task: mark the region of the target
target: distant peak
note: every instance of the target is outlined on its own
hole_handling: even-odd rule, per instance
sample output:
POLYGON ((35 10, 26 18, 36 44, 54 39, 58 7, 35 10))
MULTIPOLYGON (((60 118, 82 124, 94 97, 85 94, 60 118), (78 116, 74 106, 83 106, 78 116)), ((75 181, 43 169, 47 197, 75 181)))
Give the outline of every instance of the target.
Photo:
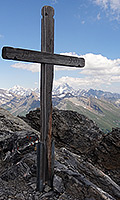
POLYGON ((18 89, 23 88, 23 87, 19 85, 16 85, 11 88, 8 89, 18 89))

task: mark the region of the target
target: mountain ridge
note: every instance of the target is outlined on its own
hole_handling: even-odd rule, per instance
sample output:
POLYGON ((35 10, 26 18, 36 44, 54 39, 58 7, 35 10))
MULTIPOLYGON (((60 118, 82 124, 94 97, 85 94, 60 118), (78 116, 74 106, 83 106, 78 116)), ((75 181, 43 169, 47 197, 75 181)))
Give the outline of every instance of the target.
MULTIPOLYGON (((107 91, 100 90, 89 88, 91 89, 75 89, 67 84, 68 83, 63 83, 65 84, 62 84, 54 88, 52 92, 53 94, 58 95, 68 93, 74 94, 72 95, 77 96, 75 95, 80 96, 87 96, 87 97, 91 96, 99 98, 104 97, 107 99, 110 95, 111 100, 112 98, 114 99, 118 99, 120 98, 120 94, 118 93, 111 92, 107 91)), ((3 91, 7 93, 8 94, 15 94, 21 96, 27 96, 31 94, 33 92, 35 92, 38 96, 39 94, 39 89, 37 88, 25 88, 21 86, 17 85, 16 85, 11 88, 7 89, 0 89, 0 95, 2 90, 3 91)))
MULTIPOLYGON (((74 89, 66 83, 66 84, 59 85, 59 86, 52 90, 52 100, 53 106, 59 109, 70 110, 76 111, 80 113, 85 115, 93 120, 95 120, 98 125, 104 132, 108 132, 112 130, 112 127, 116 128, 116 126, 120 127, 120 94, 108 92, 106 92, 99 90, 94 90, 92 89, 88 90, 80 89, 76 90, 74 89)), ((33 110, 40 106, 40 99, 39 90, 36 88, 32 89, 28 89, 18 86, 14 86, 14 87, 8 90, 0 89, 0 106, 8 110, 13 114, 16 116, 21 115, 25 116, 30 110, 33 110)))

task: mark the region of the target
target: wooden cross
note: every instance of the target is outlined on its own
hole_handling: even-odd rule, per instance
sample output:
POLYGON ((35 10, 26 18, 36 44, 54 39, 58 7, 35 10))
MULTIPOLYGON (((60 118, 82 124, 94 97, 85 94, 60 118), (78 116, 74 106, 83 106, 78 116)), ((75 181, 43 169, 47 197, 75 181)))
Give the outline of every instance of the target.
POLYGON ((84 58, 80 58, 71 56, 66 56, 62 55, 54 54, 54 20, 53 18, 54 14, 54 10, 52 7, 48 6, 43 6, 42 10, 41 31, 41 51, 42 52, 23 49, 8 47, 3 47, 2 52, 2 57, 5 59, 30 62, 37 63, 41 63, 41 76, 40 97, 41 119, 42 124, 41 131, 41 135, 39 143, 37 145, 37 190, 41 192, 43 190, 46 183, 47 183, 51 188, 53 183, 54 167, 54 144, 52 136, 52 93, 53 75, 54 65, 60 65, 78 67, 83 67, 85 66, 85 62, 84 58))

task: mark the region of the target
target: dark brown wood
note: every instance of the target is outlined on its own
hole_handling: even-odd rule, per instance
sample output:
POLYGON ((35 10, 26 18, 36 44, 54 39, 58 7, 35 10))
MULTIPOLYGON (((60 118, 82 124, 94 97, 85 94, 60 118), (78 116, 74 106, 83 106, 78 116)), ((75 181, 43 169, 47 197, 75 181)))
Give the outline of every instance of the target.
POLYGON ((37 190, 39 191, 43 191, 44 186, 43 182, 43 178, 41 177, 43 177, 42 172, 43 174, 43 161, 44 157, 43 159, 44 144, 42 142, 38 142, 37 147, 37 190))
MULTIPOLYGON (((47 181, 49 186, 53 186, 52 185, 53 176, 51 166, 52 159, 51 155, 52 149, 52 91, 53 79, 53 75, 54 65, 52 64, 43 64, 42 62, 41 67, 41 117, 42 121, 41 136, 41 140, 44 144, 44 155, 43 170, 44 168, 43 175, 43 180, 44 182, 47 181)), ((53 8, 48 6, 44 6, 42 9, 42 15, 43 17, 41 21, 41 52, 47 52, 53 54, 54 52, 54 21, 53 17, 54 13, 54 9, 53 8)))
POLYGON ((8 59, 20 61, 23 61, 37 63, 41 63, 57 65, 76 67, 83 67, 85 66, 85 62, 84 58, 80 58, 72 56, 68 56, 56 54, 45 52, 34 51, 32 50, 22 49, 10 47, 3 47, 2 52, 2 56, 4 59, 8 59))

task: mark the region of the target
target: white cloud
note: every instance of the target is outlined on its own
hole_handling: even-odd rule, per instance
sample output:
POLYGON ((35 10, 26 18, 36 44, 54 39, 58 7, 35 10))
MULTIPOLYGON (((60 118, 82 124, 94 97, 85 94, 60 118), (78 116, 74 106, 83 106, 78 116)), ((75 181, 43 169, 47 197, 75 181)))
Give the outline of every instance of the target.
POLYGON ((120 12, 120 0, 111 0, 110 2, 110 6, 113 11, 115 11, 120 12))
MULTIPOLYGON (((71 53, 72 52, 68 53, 61 53, 61 55, 67 55, 72 56, 81 57, 85 58, 85 67, 81 69, 81 68, 70 67, 62 66, 55 66, 55 70, 58 71, 72 70, 70 71, 78 70, 80 74, 83 74, 87 76, 104 76, 108 75, 113 76, 113 75, 117 76, 120 75, 120 58, 116 59, 108 59, 108 58, 103 56, 100 54, 98 55, 90 53, 83 55, 78 55, 75 53, 71 53)), ((30 64, 20 63, 16 63, 12 65, 11 66, 11 67, 20 69, 24 69, 33 72, 39 72, 40 68, 40 64, 30 64)))
POLYGON ((98 13, 97 18, 97 20, 100 20, 101 18, 100 13, 98 13))
MULTIPOLYGON (((41 64, 35 64, 37 63, 33 64, 30 64, 20 63, 16 63, 12 65, 11 66, 11 67, 20 69, 24 69, 32 72, 39 72, 39 71, 41 64)), ((76 69, 77 70, 79 70, 79 68, 70 67, 62 66, 55 66, 55 70, 58 71, 72 70, 72 71, 76 69)), ((65 52, 67 53, 60 53, 60 55, 72 56, 77 57, 79 56, 74 52, 68 52, 70 53, 65 52)))
MULTIPOLYGON (((71 70, 71 71, 75 70, 79 70, 81 68, 73 67, 63 66, 59 66, 55 65, 55 71, 60 71, 71 70)), ((78 55, 74 52, 66 52, 64 53, 60 53, 60 55, 71 56, 78 57, 82 57, 78 55)))
POLYGON ((55 88, 56 87, 61 84, 66 83, 68 84, 75 89, 91 89, 89 88, 104 90, 120 93, 120 87, 119 89, 120 80, 120 76, 106 77, 108 78, 104 77, 102 79, 98 76, 99 77, 91 77, 91 76, 83 78, 77 78, 71 77, 65 76, 67 77, 63 77, 57 80, 54 80, 53 84, 55 88), (114 86, 115 83, 117 83, 117 87, 116 85, 114 86))
POLYGON ((38 82, 34 82, 35 85, 38 85, 38 82))
POLYGON ((98 55, 90 53, 83 55, 78 55, 74 52, 75 53, 69 52, 71 53, 61 53, 61 55, 65 55, 72 56, 81 57, 85 58, 85 67, 81 69, 79 68, 70 67, 56 66, 55 69, 56 71, 71 70, 79 70, 81 74, 87 75, 88 76, 92 75, 97 76, 101 76, 112 75, 110 76, 116 75, 116 76, 120 75, 120 59, 108 59, 107 57, 103 56, 100 54, 98 55))
POLYGON ((94 0, 94 1, 96 4, 101 6, 105 9, 109 8, 108 7, 108 2, 111 0, 94 0))
POLYGON ((11 67, 19 69, 22 69, 27 70, 33 72, 39 72, 40 66, 40 64, 35 64, 37 63, 33 64, 28 64, 20 63, 16 63, 12 65, 11 66, 11 67))
POLYGON ((57 0, 52 0, 52 4, 56 4, 57 2, 57 0))
POLYGON ((80 23, 85 24, 85 21, 84 20, 80 23))
MULTIPOLYGON (((72 70, 71 71, 77 70, 80 71, 78 72, 87 76, 101 76, 112 75, 110 76, 116 75, 116 76, 120 75, 120 58, 116 59, 108 59, 108 58, 103 56, 100 54, 98 55, 90 53, 83 55, 78 55, 74 52, 71 52, 67 53, 61 53, 61 55, 65 55, 72 56, 81 57, 85 58, 85 67, 81 69, 79 68, 72 67, 60 66, 55 66, 55 70, 58 71, 72 70)), ((20 69, 24 69, 33 72, 39 72, 40 68, 40 64, 32 64, 18 63, 14 63, 16 64, 11 65, 11 67, 20 69)))
POLYGON ((84 69, 80 73, 87 75, 102 76, 110 75, 111 76, 116 75, 116 76, 120 75, 120 60, 119 58, 117 59, 112 60, 107 58, 108 57, 105 57, 101 55, 97 55, 90 53, 82 56, 85 58, 85 62, 86 64, 84 69))
POLYGON ((65 76, 67 77, 63 77, 59 79, 54 81, 54 87, 56 87, 61 84, 66 83, 67 83, 72 87, 76 89, 85 88, 83 89, 94 88, 101 88, 101 85, 104 84, 104 81, 98 78, 98 77, 93 79, 92 77, 78 78, 71 77, 65 76))
MULTIPOLYGON (((119 86, 120 82, 120 58, 116 59, 109 59, 106 57, 100 54, 98 55, 91 53, 86 54, 81 56, 76 54, 77 53, 68 52, 70 53, 60 53, 63 55, 76 56, 85 58, 85 67, 83 68, 68 67, 56 66, 55 67, 56 74, 61 72, 61 78, 55 81, 54 82, 54 86, 67 82, 69 85, 75 88, 83 88, 87 89, 88 88, 105 89, 109 91, 113 90, 114 91, 118 92, 115 86, 113 86, 117 84, 117 87, 120 88, 119 86), (71 73, 71 77, 65 76, 64 75, 65 71, 69 72, 68 71, 68 69, 71 73), (77 69, 78 75, 77 79, 73 77, 74 73, 77 69)), ((27 70, 33 72, 39 72, 40 70, 40 64, 30 64, 20 63, 16 63, 11 66, 11 67, 15 67, 14 68, 27 70)))
MULTIPOLYGON (((101 88, 103 84, 106 87, 111 85, 114 83, 120 84, 120 58, 116 59, 109 59, 106 57, 100 54, 98 55, 91 53, 90 53, 83 55, 78 55, 75 53, 69 52, 71 53, 62 53, 60 54, 65 55, 81 57, 85 58, 85 66, 84 68, 66 67, 59 66, 55 66, 55 69, 56 73, 60 73, 58 72, 61 71, 61 77, 62 75, 62 71, 66 71, 68 72, 68 70, 71 71, 71 75, 70 77, 63 77, 58 80, 54 82, 54 84, 58 84, 66 82, 73 87, 78 88, 89 88, 87 87, 96 88, 101 88), (78 75, 77 79, 73 77, 74 73, 77 69, 78 75)), ((28 70, 32 72, 39 72, 40 68, 40 64, 33 64, 15 63, 17 64, 13 64, 11 67, 23 69, 28 70)), ((63 76, 64 76, 64 72, 63 72, 63 76)))
POLYGON ((72 56, 77 57, 79 57, 77 56, 79 55, 74 52, 63 52, 65 53, 60 53, 60 55, 72 56))
POLYGON ((93 0, 93 2, 99 6, 101 6, 106 12, 108 17, 109 15, 110 19, 114 20, 115 19, 119 21, 120 19, 120 0, 93 0))
MULTIPOLYGON (((83 88, 87 89, 88 88, 105 89, 111 91, 111 88, 113 92, 115 91, 117 92, 115 87, 113 87, 113 84, 116 83, 119 85, 120 83, 120 59, 108 59, 108 58, 101 55, 97 55, 90 53, 89 53, 82 56, 80 56, 85 58, 85 67, 79 70, 78 72, 80 76, 79 78, 69 77, 63 77, 59 79, 54 82, 54 85, 59 85, 59 84, 67 82, 69 85, 75 88, 83 88), (112 89, 111 87, 112 85, 112 89), (82 77, 84 78, 81 78, 82 77)), ((74 69, 75 71, 75 68, 74 69)))
POLYGON ((64 71, 68 70, 72 71, 76 69, 77 70, 79 70, 79 68, 70 67, 66 66, 59 66, 55 65, 55 71, 64 71))
MULTIPOLYGON (((22 69, 30 71, 34 73, 35 72, 39 72, 41 64, 28 64, 20 63, 16 63, 12 65, 11 66, 11 67, 19 69, 22 69)), ((61 66, 56 66, 55 64, 54 68, 55 66, 55 71, 61 71, 72 70, 72 71, 76 69, 80 69, 78 68, 71 67, 61 66)))

